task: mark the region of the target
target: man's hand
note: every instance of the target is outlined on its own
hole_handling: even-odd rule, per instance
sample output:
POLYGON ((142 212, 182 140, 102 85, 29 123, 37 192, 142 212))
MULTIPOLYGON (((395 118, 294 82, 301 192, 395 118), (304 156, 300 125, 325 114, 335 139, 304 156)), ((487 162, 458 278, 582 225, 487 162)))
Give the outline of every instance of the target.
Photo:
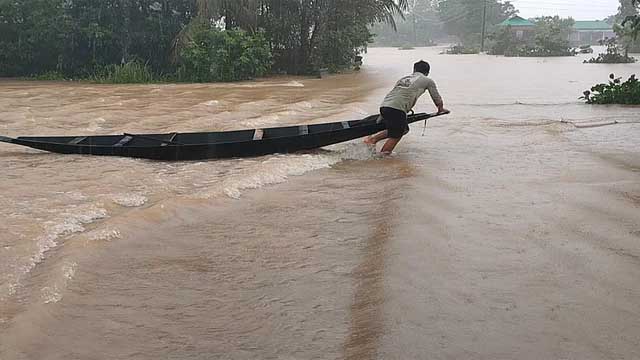
POLYGON ((439 115, 448 114, 451 112, 448 109, 444 108, 444 103, 442 102, 437 102, 435 104, 438 110, 437 114, 439 115))

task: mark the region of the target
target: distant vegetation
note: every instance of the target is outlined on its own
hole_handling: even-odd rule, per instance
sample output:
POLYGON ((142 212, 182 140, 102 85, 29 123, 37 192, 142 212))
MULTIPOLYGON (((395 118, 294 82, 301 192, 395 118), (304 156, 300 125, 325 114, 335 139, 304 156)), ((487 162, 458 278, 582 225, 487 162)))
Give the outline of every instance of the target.
POLYGON ((491 33, 497 24, 498 24, 518 13, 511 1, 483 0, 447 0, 437 2, 437 8, 440 19, 447 34, 455 36, 459 39, 459 44, 466 48, 480 48, 483 25, 483 16, 486 4, 486 34, 491 33))
MULTIPOLYGON (((584 92, 581 98, 589 104, 613 104, 640 105, 640 81, 633 75, 623 83, 621 78, 611 74, 609 82, 595 85, 591 89, 584 92)), ((619 14, 617 16, 618 19, 624 19, 621 26, 624 27, 623 39, 626 43, 625 47, 627 52, 630 49, 628 45, 638 40, 640 32, 640 16, 638 10, 640 4, 640 0, 621 0, 621 6, 619 14)))
POLYGON ((615 104, 636 105, 640 105, 640 82, 634 74, 626 81, 622 83, 622 78, 617 77, 611 73, 609 82, 595 85, 591 89, 584 92, 582 99, 583 99, 589 104, 615 104))
POLYGON ((584 61, 586 63, 606 63, 610 64, 617 63, 632 63, 636 62, 636 59, 625 54, 621 54, 618 45, 617 41, 614 37, 614 39, 608 39, 605 41, 600 41, 601 45, 606 45, 607 48, 605 53, 600 53, 597 57, 589 59, 584 61))
POLYGON ((378 46, 402 48, 432 46, 436 44, 437 39, 445 38, 447 35, 444 30, 434 3, 430 0, 409 0, 407 9, 403 16, 395 16, 395 29, 393 24, 387 23, 378 23, 371 28, 371 31, 374 35, 372 46, 378 46))
POLYGON ((449 55, 460 55, 477 54, 481 51, 479 50, 481 49, 472 47, 467 47, 461 44, 456 44, 445 50, 443 53, 449 55))
MULTIPOLYGON (((32 77, 38 79, 92 79, 100 82, 223 81, 250 79, 269 74, 315 74, 324 69, 335 72, 360 66, 358 58, 375 38, 375 44, 403 48, 434 45, 437 40, 454 39, 456 44, 449 52, 453 54, 476 53, 480 47, 483 29, 492 36, 486 44, 492 53, 510 56, 557 56, 572 55, 566 40, 571 20, 547 17, 536 19, 535 34, 526 43, 516 39, 505 29, 499 29, 496 25, 519 12, 509 0, 327 0, 319 1, 277 0, 0 0, 0 77, 32 77)), ((637 0, 621 0, 620 13, 611 19, 620 35, 619 48, 625 53, 640 49, 637 37, 640 26, 637 0)))
POLYGON ((491 53, 495 55, 530 57, 574 56, 575 54, 570 45, 569 37, 574 21, 572 18, 564 19, 557 16, 553 17, 541 17, 533 20, 535 25, 534 34, 530 39, 525 40, 517 39, 510 27, 503 28, 498 30, 489 37, 493 42, 491 53))

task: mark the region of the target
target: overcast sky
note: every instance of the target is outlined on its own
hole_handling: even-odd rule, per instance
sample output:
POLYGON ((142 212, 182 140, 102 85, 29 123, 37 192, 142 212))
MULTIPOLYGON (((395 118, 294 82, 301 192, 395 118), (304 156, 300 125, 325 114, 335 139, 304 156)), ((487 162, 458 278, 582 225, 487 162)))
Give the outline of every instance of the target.
POLYGON ((602 19, 608 16, 616 13, 619 5, 619 0, 512 0, 512 2, 520 12, 520 16, 527 18, 545 15, 559 15, 563 17, 571 16, 576 20, 589 20, 602 19))

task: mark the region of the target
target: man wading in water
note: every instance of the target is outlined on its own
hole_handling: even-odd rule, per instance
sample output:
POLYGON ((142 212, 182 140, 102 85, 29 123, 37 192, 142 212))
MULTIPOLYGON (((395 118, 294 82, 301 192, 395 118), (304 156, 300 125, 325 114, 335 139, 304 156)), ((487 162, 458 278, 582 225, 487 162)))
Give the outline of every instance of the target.
POLYGON ((383 154, 391 154, 403 136, 409 132, 409 128, 407 120, 407 114, 412 110, 420 96, 421 96, 428 90, 435 105, 437 106, 439 114, 446 114, 450 112, 446 108, 445 110, 443 100, 439 93, 435 82, 431 79, 427 77, 430 71, 430 64, 422 60, 414 64, 414 73, 399 80, 391 92, 385 98, 381 106, 380 113, 384 120, 387 126, 387 130, 380 132, 365 139, 365 143, 374 146, 381 140, 388 139, 381 151, 383 154))

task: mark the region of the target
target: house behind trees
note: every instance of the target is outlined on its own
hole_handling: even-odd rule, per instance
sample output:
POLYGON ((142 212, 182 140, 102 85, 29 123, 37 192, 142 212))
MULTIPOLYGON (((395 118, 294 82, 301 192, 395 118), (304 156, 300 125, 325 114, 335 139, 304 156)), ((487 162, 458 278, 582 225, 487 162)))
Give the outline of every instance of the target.
POLYGON ((616 36, 612 26, 606 22, 602 21, 576 21, 569 39, 572 46, 591 45, 598 45, 601 40, 615 38, 616 36))
MULTIPOLYGON (((616 34, 611 25, 603 21, 576 21, 569 35, 569 40, 572 46, 576 47, 583 45, 598 45, 601 40, 615 38, 616 34)), ((518 16, 514 16, 497 25, 503 28, 508 28, 514 39, 522 42, 526 44, 534 40, 536 29, 536 24, 531 21, 518 16)))

